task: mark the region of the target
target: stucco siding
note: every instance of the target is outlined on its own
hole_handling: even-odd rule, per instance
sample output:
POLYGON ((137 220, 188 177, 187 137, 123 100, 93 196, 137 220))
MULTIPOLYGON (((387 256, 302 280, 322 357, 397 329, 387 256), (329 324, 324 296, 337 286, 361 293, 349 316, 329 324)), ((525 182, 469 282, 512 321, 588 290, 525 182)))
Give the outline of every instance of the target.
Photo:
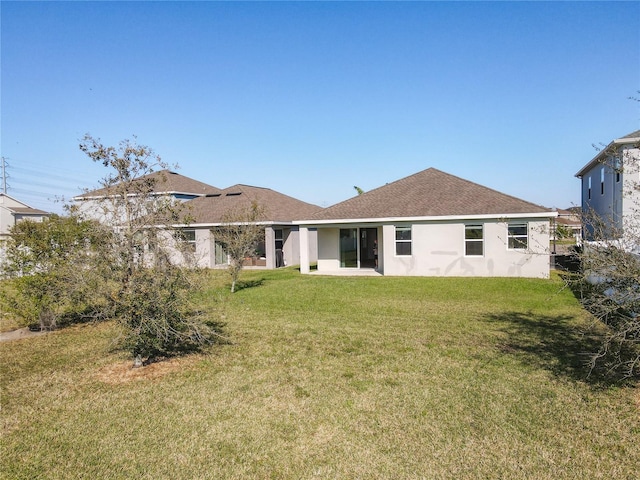
POLYGON ((640 208, 640 148, 629 148, 626 153, 629 159, 625 167, 623 178, 623 192, 621 192, 622 198, 622 214, 630 218, 634 218, 640 208))
POLYGON ((340 269, 340 263, 339 258, 340 254, 339 249, 339 228, 318 228, 317 233, 318 252, 317 265, 318 271, 334 271, 340 269))
POLYGON ((208 229, 195 229, 195 236, 196 243, 195 252, 195 261, 197 266, 201 268, 213 267, 215 264, 213 237, 211 230, 207 228, 208 229))
POLYGON ((0 235, 8 235, 10 227, 14 226, 14 218, 12 214, 9 210, 4 208, 0 208, 0 235))
MULTIPOLYGON (((528 249, 508 249, 508 224, 498 219, 492 221, 468 222, 483 225, 483 254, 478 256, 465 256, 465 223, 460 221, 386 224, 379 228, 379 261, 378 270, 386 276, 487 276, 549 278, 549 220, 512 219, 510 223, 526 223, 528 227, 528 249), (411 226, 411 255, 396 255, 396 226, 411 226)), ((340 261, 339 228, 318 228, 318 272, 332 272, 340 269, 340 261)))

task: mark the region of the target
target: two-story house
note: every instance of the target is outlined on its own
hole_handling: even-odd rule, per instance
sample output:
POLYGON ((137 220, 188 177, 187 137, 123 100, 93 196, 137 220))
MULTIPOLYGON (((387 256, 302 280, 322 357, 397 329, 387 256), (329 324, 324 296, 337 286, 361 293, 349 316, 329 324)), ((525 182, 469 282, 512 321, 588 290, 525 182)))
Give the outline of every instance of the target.
POLYGON ((640 129, 613 141, 595 155, 576 175, 582 182, 582 211, 584 219, 584 238, 588 241, 616 241, 618 245, 628 251, 640 252, 639 240, 640 236, 640 129))

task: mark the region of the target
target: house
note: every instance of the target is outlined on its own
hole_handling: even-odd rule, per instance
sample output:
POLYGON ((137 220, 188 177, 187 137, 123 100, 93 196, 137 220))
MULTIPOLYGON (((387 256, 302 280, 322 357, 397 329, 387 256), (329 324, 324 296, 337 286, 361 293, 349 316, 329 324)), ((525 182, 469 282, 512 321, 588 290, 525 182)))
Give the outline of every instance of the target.
POLYGON ((19 222, 26 219, 33 221, 40 222, 50 215, 47 212, 33 208, 26 204, 4 193, 0 193, 0 261, 4 260, 4 249, 3 245, 4 241, 8 239, 10 235, 10 229, 19 222))
MULTIPOLYGON (((141 185, 150 185, 151 194, 155 197, 184 202, 208 195, 218 194, 222 191, 215 187, 169 170, 162 170, 140 177, 135 181, 141 185)), ((77 210, 82 215, 99 220, 104 220, 104 213, 102 207, 103 201, 113 195, 112 189, 104 188, 89 191, 72 199, 77 210)), ((149 191, 149 187, 144 187, 140 190, 149 191)))
POLYGON ((550 219, 557 217, 556 212, 429 167, 425 170, 319 211, 306 220, 300 221, 301 257, 301 273, 310 273, 309 231, 317 231, 317 272, 330 274, 344 272, 360 273, 364 272, 395 276, 492 276, 548 278, 550 270, 549 233, 550 219))
MULTIPOLYGON (((550 231, 551 237, 554 243, 554 247, 556 247, 555 242, 571 238, 573 242, 577 244, 581 242, 582 236, 582 232, 581 209, 578 207, 572 207, 569 209, 557 209, 557 218, 552 222, 550 231)), ((566 250, 566 248, 562 248, 561 250, 566 250)))
MULTIPOLYGON (((259 222, 264 228, 264 232, 258 245, 254 256, 245 260, 245 267, 261 267, 270 269, 300 264, 300 251, 299 228, 294 219, 310 217, 322 208, 266 188, 239 184, 222 190, 219 194, 209 195, 189 201, 186 205, 193 220, 189 225, 182 226, 183 238, 192 243, 199 266, 213 268, 228 266, 228 259, 223 246, 216 238, 216 230, 231 219, 226 217, 231 212, 236 212, 249 206, 254 202, 265 209, 265 219, 259 222)), ((314 262, 316 254, 315 235, 312 231, 308 247, 314 262)))
MULTIPOLYGON (((151 181, 153 197, 166 198, 182 202, 185 212, 190 218, 190 223, 171 225, 180 232, 176 239, 184 243, 181 247, 175 244, 168 233, 164 238, 174 251, 171 258, 177 263, 195 260, 198 266, 206 268, 227 267, 228 258, 223 245, 215 239, 215 231, 225 223, 227 214, 256 202, 265 209, 266 218, 260 222, 264 227, 264 233, 257 247, 255 256, 244 261, 247 267, 268 268, 277 268, 282 266, 298 264, 300 256, 299 249, 298 226, 294 223, 294 219, 308 217, 315 213, 320 207, 303 202, 270 189, 238 184, 223 190, 168 170, 164 170, 138 178, 137 182, 151 181), (183 251, 193 253, 193 259, 184 257, 183 251)), ((110 191, 104 188, 85 193, 73 199, 79 212, 85 216, 104 221, 105 216, 100 203, 109 197, 110 191)), ((310 250, 314 259, 315 246, 311 244, 310 250)))
POLYGON ((26 204, 4 193, 0 193, 0 241, 9 237, 10 228, 20 221, 25 219, 40 222, 50 215, 47 212, 33 208, 26 204))
POLYGON ((640 253, 640 245, 638 245, 640 222, 639 216, 640 202, 640 129, 613 141, 593 157, 576 175, 581 181, 582 203, 582 213, 585 219, 584 240, 616 240, 624 249, 640 253))

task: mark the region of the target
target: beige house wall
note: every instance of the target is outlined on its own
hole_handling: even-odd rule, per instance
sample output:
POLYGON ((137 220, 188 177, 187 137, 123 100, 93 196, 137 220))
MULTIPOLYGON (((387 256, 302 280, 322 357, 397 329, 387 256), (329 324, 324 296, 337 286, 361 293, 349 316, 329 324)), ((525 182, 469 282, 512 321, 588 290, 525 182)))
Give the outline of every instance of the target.
MULTIPOLYGON (((528 248, 524 250, 507 249, 507 222, 496 219, 469 222, 453 221, 385 224, 378 227, 378 242, 379 250, 378 271, 387 276, 423 276, 516 277, 548 278, 550 273, 549 228, 549 219, 510 219, 508 223, 528 223, 528 248), (480 256, 465 256, 465 225, 467 224, 484 224, 484 254, 480 256), (412 256, 398 256, 395 252, 395 226, 412 226, 412 256)), ((339 236, 340 226, 318 227, 318 273, 327 273, 350 270, 340 267, 340 251, 339 236)), ((354 228, 356 225, 345 225, 341 228, 354 228)), ((366 225, 369 229, 373 225, 366 225)))

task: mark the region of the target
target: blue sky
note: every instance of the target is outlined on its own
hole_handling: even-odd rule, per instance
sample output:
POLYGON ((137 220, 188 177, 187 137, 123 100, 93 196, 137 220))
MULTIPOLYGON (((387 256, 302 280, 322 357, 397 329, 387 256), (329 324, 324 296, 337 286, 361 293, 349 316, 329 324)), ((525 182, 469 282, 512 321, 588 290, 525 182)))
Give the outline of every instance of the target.
POLYGON ((640 95, 640 2, 28 2, 1 1, 1 153, 9 165, 9 194, 35 207, 58 212, 60 206, 49 201, 57 195, 74 196, 83 187, 95 187, 107 171, 78 150, 79 139, 88 132, 110 146, 136 134, 139 143, 152 147, 167 163, 180 165, 178 172, 222 188, 241 183, 266 187, 325 207, 356 195, 355 185, 367 191, 431 166, 546 207, 565 208, 580 202, 579 182, 573 175, 596 154, 592 144, 606 142, 640 128, 640 103, 627 98, 640 95))

